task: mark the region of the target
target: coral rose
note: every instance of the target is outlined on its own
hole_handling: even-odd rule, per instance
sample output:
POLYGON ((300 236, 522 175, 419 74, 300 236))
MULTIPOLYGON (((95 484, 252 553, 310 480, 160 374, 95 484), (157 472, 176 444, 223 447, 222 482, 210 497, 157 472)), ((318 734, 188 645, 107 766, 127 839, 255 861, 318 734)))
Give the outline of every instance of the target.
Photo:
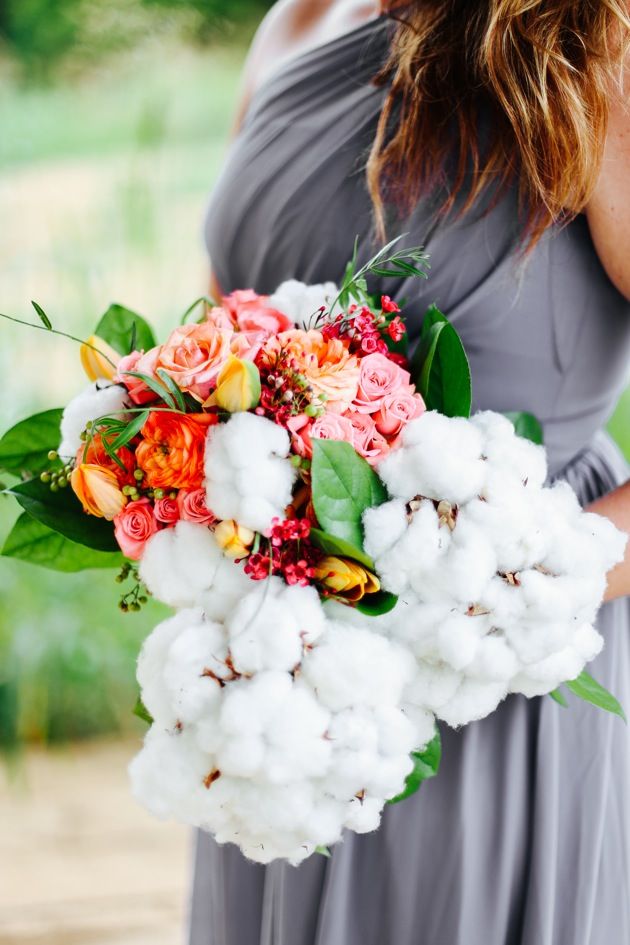
POLYGON ((374 414, 374 421, 379 432, 388 437, 396 437, 407 423, 421 415, 426 409, 422 396, 416 392, 411 384, 407 389, 403 389, 397 392, 390 394, 383 398, 378 413, 374 414))
POLYGON ((142 405, 156 400, 158 395, 141 379, 126 372, 137 372, 157 380, 155 373, 160 347, 154 347, 145 353, 141 351, 134 351, 120 359, 118 366, 118 371, 115 381, 124 384, 129 392, 130 399, 137 405, 142 405))
POLYGON ((360 366, 360 375, 357 394, 353 405, 354 409, 367 413, 374 413, 380 409, 385 398, 403 389, 407 390, 410 385, 410 374, 389 358, 379 353, 375 353, 362 358, 360 366))
POLYGON ((182 520, 199 524, 211 525, 216 521, 216 517, 207 507, 206 500, 205 489, 199 488, 194 490, 181 490, 177 496, 177 503, 179 514, 182 520))
POLYGON ((156 363, 156 369, 163 369, 177 384, 181 390, 188 392, 200 402, 205 401, 213 387, 219 372, 230 353, 230 343, 232 332, 219 328, 207 321, 200 324, 195 323, 181 326, 173 331, 164 345, 160 348, 156 363))
POLYGON ((142 439, 136 450, 136 462, 144 472, 149 486, 166 490, 184 488, 193 489, 201 486, 204 473, 203 466, 206 435, 208 427, 218 422, 218 418, 211 414, 179 414, 168 411, 152 411, 141 431, 142 439))
POLYGON ((390 449, 388 442, 378 430, 372 417, 354 410, 348 412, 343 419, 347 419, 353 431, 353 437, 352 442, 356 452, 364 458, 372 465, 376 464, 390 449))
POLYGON ((147 541, 157 532, 159 527, 154 515, 150 501, 146 497, 138 500, 128 503, 119 515, 114 518, 115 537, 124 555, 131 560, 139 560, 142 556, 147 541))
POLYGON ((312 439, 324 439, 345 441, 354 446, 354 431, 351 422, 345 417, 335 413, 326 413, 315 420, 310 431, 310 435, 312 439))
POLYGON ((174 525, 180 518, 179 506, 176 499, 166 497, 155 501, 154 514, 156 519, 161 523, 168 525, 174 525))
POLYGON ((268 296, 258 295, 254 290, 237 290, 222 299, 221 306, 230 316, 233 324, 237 326, 240 331, 263 331, 268 335, 282 332, 294 327, 293 321, 279 310, 268 304, 268 296))

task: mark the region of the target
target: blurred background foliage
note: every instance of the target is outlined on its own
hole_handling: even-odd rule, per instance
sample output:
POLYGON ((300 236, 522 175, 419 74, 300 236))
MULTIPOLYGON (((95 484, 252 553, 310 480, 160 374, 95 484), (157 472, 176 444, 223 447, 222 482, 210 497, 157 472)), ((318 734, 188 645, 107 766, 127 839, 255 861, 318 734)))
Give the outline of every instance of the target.
MULTIPOLYGON (((86 336, 111 301, 120 301, 143 313, 162 334, 206 287, 207 267, 201 234, 205 202, 224 155, 245 49, 257 21, 271 2, 253 0, 0 0, 0 276, 0 311, 31 319, 30 298, 40 301, 58 327, 86 336)), ((165 611, 152 603, 140 614, 121 615, 116 606, 120 590, 110 571, 63 575, 0 558, 0 742, 7 747, 29 741, 46 743, 141 727, 130 714, 135 700, 134 663, 141 639, 165 611)), ((0 431, 35 409, 63 405, 83 384, 75 346, 62 340, 0 324, 0 431)), ((611 424, 616 437, 629 449, 630 396, 626 395, 611 424)), ((17 515, 12 500, 0 497, 0 543, 17 515)))

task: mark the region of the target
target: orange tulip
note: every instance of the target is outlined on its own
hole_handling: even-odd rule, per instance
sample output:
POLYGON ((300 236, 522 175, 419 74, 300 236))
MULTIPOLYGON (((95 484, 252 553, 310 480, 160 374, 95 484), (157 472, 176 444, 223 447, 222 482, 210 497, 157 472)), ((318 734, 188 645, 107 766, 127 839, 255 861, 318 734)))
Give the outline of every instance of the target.
POLYGON ((117 366, 122 356, 102 339, 95 335, 91 335, 80 347, 80 359, 84 370, 90 380, 95 381, 99 379, 113 380, 117 373, 117 366))
POLYGON ((96 464, 82 463, 73 470, 70 481, 73 490, 81 502, 85 511, 94 516, 113 520, 122 510, 127 503, 127 499, 120 489, 116 475, 110 470, 96 464))
POLYGON ((232 520, 224 520, 218 524, 214 530, 214 537, 226 556, 234 558, 246 557, 250 553, 250 549, 255 537, 255 533, 251 530, 243 526, 232 520))
POLYGON ((334 556, 327 556, 319 562, 315 570, 315 576, 318 581, 335 596, 344 598, 353 602, 359 601, 364 595, 380 591, 380 582, 374 574, 356 562, 334 556))

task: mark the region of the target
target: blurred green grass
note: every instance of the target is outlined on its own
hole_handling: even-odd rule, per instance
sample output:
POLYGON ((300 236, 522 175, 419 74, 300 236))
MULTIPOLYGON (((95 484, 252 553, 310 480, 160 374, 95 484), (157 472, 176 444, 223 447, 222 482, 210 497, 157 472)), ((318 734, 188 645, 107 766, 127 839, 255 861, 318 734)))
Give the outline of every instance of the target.
MULTIPOLYGON (((33 88, 8 80, 0 85, 0 125, 11 132, 0 137, 0 311, 32 319, 29 299, 39 300, 58 326, 84 336, 113 299, 142 311, 163 334, 192 299, 206 290, 207 268, 201 233, 204 205, 224 155, 244 51, 243 44, 201 50, 163 37, 146 43, 81 77, 33 88)), ((137 725, 130 714, 135 698, 134 663, 141 639, 165 611, 152 603, 140 614, 121 615, 116 606, 120 589, 109 572, 63 575, 0 559, 0 741, 6 745, 32 740, 46 742, 83 737, 137 725)), ((75 346, 62 340, 2 324, 0 350, 0 430, 35 409, 64 404, 83 384, 75 346)), ((630 457, 630 393, 625 394, 611 423, 612 431, 630 457)), ((0 499, 0 542, 17 514, 11 500, 0 499)))

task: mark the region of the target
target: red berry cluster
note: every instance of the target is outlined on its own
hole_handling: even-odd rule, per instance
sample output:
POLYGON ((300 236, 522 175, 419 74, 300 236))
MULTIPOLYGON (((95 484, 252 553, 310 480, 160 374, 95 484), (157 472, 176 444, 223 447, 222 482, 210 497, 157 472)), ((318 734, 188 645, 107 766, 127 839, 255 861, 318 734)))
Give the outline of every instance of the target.
POLYGON ((315 566, 323 554, 309 541, 311 526, 309 519, 274 519, 268 538, 262 538, 261 549, 248 557, 244 570, 253 580, 263 580, 272 575, 282 576, 287 584, 305 586, 311 583, 315 575, 315 566))
POLYGON ((303 413, 310 405, 310 389, 307 381, 303 375, 299 373, 297 361, 289 356, 287 351, 281 350, 271 363, 268 356, 259 357, 256 362, 261 377, 261 397, 255 413, 273 420, 276 424, 286 427, 288 420, 293 416, 303 413))
POLYGON ((382 314, 376 314, 367 305, 359 306, 355 304, 348 307, 348 312, 337 315, 334 321, 323 328, 322 332, 325 338, 348 338, 350 342, 350 350, 363 355, 378 353, 388 356, 389 350, 383 337, 385 333, 395 342, 400 341, 406 332, 404 323, 398 314, 401 308, 388 296, 382 296, 381 301, 382 314), (394 319, 387 319, 390 314, 394 314, 394 319))

